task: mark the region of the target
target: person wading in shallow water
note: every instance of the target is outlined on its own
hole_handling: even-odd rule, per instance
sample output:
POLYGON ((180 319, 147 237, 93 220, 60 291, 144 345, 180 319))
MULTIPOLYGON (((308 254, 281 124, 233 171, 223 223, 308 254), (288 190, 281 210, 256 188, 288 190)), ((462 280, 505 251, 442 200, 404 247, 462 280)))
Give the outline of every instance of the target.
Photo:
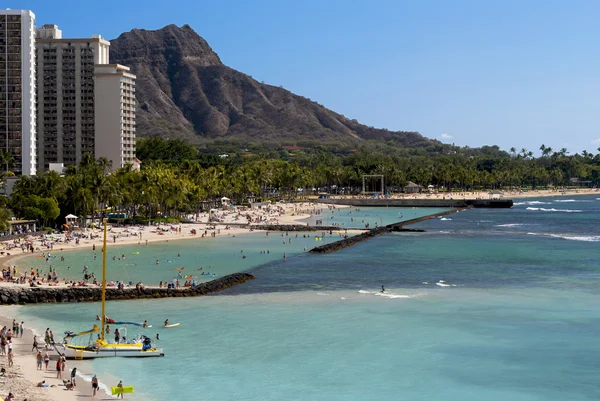
POLYGON ((383 285, 381 287, 381 292, 380 290, 381 293, 385 293, 385 289, 383 285))
POLYGON ((93 395, 91 396, 95 397, 98 387, 98 380, 96 375, 94 375, 91 382, 93 390, 93 395))

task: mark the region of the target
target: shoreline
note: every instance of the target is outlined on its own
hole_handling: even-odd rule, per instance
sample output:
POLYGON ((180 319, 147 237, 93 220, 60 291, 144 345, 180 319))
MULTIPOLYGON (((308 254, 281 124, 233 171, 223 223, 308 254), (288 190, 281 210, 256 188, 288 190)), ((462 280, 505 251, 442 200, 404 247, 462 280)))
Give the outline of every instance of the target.
MULTIPOLYGON (((552 190, 519 191, 515 190, 500 191, 503 195, 494 197, 498 199, 516 199, 560 196, 558 197, 573 196, 600 195, 600 188, 596 189, 591 189, 588 188, 584 189, 552 190)), ((421 193, 409 194, 394 194, 388 199, 444 199, 467 200, 488 199, 494 194, 489 193, 495 191, 463 192, 458 192, 430 193, 425 191, 421 193)), ((366 196, 361 196, 329 195, 329 199, 373 199, 372 197, 366 196)), ((318 197, 310 200, 318 202, 318 197)))
MULTIPOLYGON (((8 380, 0 381, 0 390, 3 397, 12 391, 16 401, 27 399, 29 401, 76 401, 82 398, 88 398, 99 400, 115 400, 113 396, 109 395, 110 387, 100 380, 100 387, 95 397, 92 398, 92 389, 89 381, 93 373, 90 364, 85 361, 68 360, 65 369, 62 373, 62 379, 57 379, 55 365, 57 356, 55 351, 48 351, 50 361, 48 370, 36 370, 36 353, 31 351, 33 342, 33 336, 38 334, 38 343, 40 335, 31 328, 26 327, 24 334, 20 337, 13 337, 14 366, 9 368, 6 357, 0 357, 0 366, 5 368, 7 372, 6 376, 8 380), (71 370, 77 366, 77 384, 73 391, 67 390, 62 380, 70 380, 71 370), (54 387, 37 387, 37 383, 44 381, 54 387)), ((0 315, 0 325, 11 328, 13 318, 6 314, 18 315, 18 311, 13 308, 9 311, 3 311, 0 315)), ((43 346, 38 348, 44 353, 43 346)), ((141 401, 140 397, 135 398, 141 401)))
MULTIPOLYGON (((171 224, 165 223, 159 226, 153 225, 118 227, 109 225, 110 231, 107 235, 107 250, 112 246, 133 245, 140 245, 152 243, 198 239, 199 240, 234 235, 240 235, 269 230, 268 226, 276 225, 285 226, 303 226, 312 215, 307 211, 316 211, 331 208, 332 205, 310 201, 299 203, 284 203, 276 205, 279 214, 270 217, 277 220, 270 222, 266 219, 264 224, 253 224, 243 225, 235 220, 240 217, 236 212, 224 211, 222 222, 210 223, 200 221, 196 222, 171 224), (173 232, 173 227, 178 227, 181 231, 173 232), (207 236, 203 237, 201 231, 207 231, 207 236), (191 234, 191 229, 196 229, 197 234, 191 234), (211 237, 213 232, 216 237, 211 237), (141 233, 141 238, 137 235, 141 233)), ((34 239, 35 252, 27 252, 17 253, 20 248, 13 248, 11 255, 0 255, 0 266, 8 268, 15 264, 19 259, 47 252, 56 254, 95 247, 101 250, 103 239, 101 230, 86 229, 86 233, 97 233, 99 237, 92 239, 82 239, 78 245, 73 241, 69 243, 62 242, 64 234, 49 235, 53 237, 62 239, 51 249, 42 247, 40 238, 34 239)), ((6 248, 9 241, 0 241, 6 248)), ((250 211, 254 215, 261 215, 258 211, 250 211)), ((199 217, 208 220, 208 215, 199 217)), ((335 206, 335 208, 344 208, 348 206, 335 206)))

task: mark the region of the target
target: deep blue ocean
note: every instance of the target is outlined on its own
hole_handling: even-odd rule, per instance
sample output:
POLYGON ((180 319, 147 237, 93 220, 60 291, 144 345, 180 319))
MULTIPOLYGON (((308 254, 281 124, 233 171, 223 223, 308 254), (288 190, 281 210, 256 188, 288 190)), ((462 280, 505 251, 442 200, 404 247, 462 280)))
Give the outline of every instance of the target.
MULTIPOLYGON (((82 364, 79 370, 88 375, 94 373, 110 386, 119 379, 137 389, 131 400, 320 400, 449 400, 530 401, 600 400, 600 367, 598 334, 600 330, 600 195, 568 198, 547 198, 519 200, 512 209, 472 209, 414 225, 428 232, 384 235, 332 254, 314 255, 302 251, 314 238, 277 248, 274 239, 259 233, 244 236, 244 251, 252 249, 253 257, 246 267, 257 279, 210 297, 109 302, 107 315, 121 319, 147 319, 154 327, 149 334, 159 333, 166 357, 158 359, 111 359, 82 364), (278 256, 264 261, 254 253, 268 246, 276 250, 278 256), (182 324, 174 329, 155 328, 165 319, 182 324), (290 256, 284 264, 279 255, 285 246, 290 256)), ((40 332, 50 326, 57 332, 87 329, 100 309, 98 303, 6 307, 4 313, 32 323, 40 332)), ((152 248, 153 255, 169 261, 181 250, 195 256, 201 265, 218 265, 217 253, 178 242, 172 242, 164 249, 152 248)), ((240 258, 238 238, 222 242, 224 249, 240 258)), ((220 266, 220 274, 236 270, 220 266)))

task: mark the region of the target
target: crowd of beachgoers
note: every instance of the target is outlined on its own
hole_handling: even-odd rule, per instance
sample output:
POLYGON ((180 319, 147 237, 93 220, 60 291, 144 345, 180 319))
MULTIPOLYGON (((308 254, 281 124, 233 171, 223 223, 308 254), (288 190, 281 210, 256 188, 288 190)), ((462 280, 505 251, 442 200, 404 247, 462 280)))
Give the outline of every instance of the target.
MULTIPOLYGON (((306 224, 303 220, 318 214, 321 210, 343 207, 311 202, 297 203, 285 203, 281 202, 254 209, 227 206, 219 210, 192 216, 188 223, 120 226, 114 224, 108 228, 108 248, 113 244, 146 244, 150 242, 200 237, 215 237, 240 234, 261 229, 260 225, 275 224, 285 225, 294 224, 306 224)), ((82 396, 91 397, 95 390, 90 383, 71 383, 71 372, 64 370, 66 377, 61 378, 55 366, 66 367, 59 361, 60 357, 43 348, 39 354, 34 344, 34 334, 20 323, 13 327, 10 342, 6 341, 12 318, 0 318, 0 326, 6 326, 0 333, 0 397, 13 400, 42 401, 52 400, 73 401, 82 396), (6 354, 2 350, 2 337, 6 343, 6 354), (43 365, 39 368, 40 354, 43 365), (19 336, 15 335, 18 326, 19 336), (51 369, 43 368, 49 364, 51 369)), ((1 285, 36 286, 51 286, 98 285, 98 279, 92 276, 89 281, 79 282, 60 280, 56 272, 41 274, 37 269, 18 273, 18 258, 34 254, 43 258, 54 252, 87 247, 101 246, 102 232, 99 228, 84 228, 57 233, 36 235, 24 234, 19 237, 0 242, 0 260, 4 265, 1 285)), ((504 192, 502 196, 511 198, 597 194, 595 190, 504 192)), ((489 198, 491 194, 461 192, 451 194, 455 198, 489 198)), ((411 198, 441 198, 449 194, 428 193, 404 195, 411 198)), ((68 363, 78 366, 84 362, 75 361, 68 363)), ((119 287, 125 283, 108 283, 119 287)))
MULTIPOLYGON (((153 242, 206 237, 216 237, 241 234, 256 230, 267 224, 306 224, 302 221, 324 209, 334 209, 340 206, 309 203, 281 203, 264 205, 259 209, 252 209, 227 206, 222 209, 189 217, 189 222, 180 224, 129 225, 131 226, 110 225, 107 231, 107 247, 129 244, 146 245, 153 242)), ((86 228, 53 233, 36 234, 36 235, 23 233, 20 237, 0 242, 0 259, 4 264, 1 285, 8 286, 20 286, 67 287, 84 285, 99 286, 100 279, 90 273, 89 280, 77 282, 60 278, 56 272, 41 272, 37 269, 18 269, 20 257, 34 255, 41 258, 48 258, 53 254, 61 258, 60 252, 88 247, 93 250, 101 250, 103 230, 96 228, 86 228)), ((15 400, 41 401, 54 400, 69 401, 78 399, 76 395, 92 396, 92 388, 90 382, 72 386, 70 372, 65 371, 65 378, 57 378, 56 363, 61 363, 61 371, 66 366, 46 346, 46 342, 42 343, 42 362, 46 366, 46 352, 49 353, 50 370, 34 368, 40 355, 32 347, 34 340, 32 331, 19 327, 24 336, 12 339, 16 352, 8 367, 8 359, 0 354, 0 369, 5 369, 0 375, 6 378, 4 382, 0 381, 0 397, 7 397, 10 392, 15 400)), ((113 287, 130 285, 122 282, 110 282, 106 284, 113 287)), ((9 320, 0 318, 0 325, 9 320)), ((182 282, 182 286, 188 286, 193 283, 182 282)), ((68 362, 77 365, 83 362, 68 362)), ((135 286, 145 286, 141 282, 135 286)), ((1 331, 0 333, 0 353, 1 349, 1 331)))

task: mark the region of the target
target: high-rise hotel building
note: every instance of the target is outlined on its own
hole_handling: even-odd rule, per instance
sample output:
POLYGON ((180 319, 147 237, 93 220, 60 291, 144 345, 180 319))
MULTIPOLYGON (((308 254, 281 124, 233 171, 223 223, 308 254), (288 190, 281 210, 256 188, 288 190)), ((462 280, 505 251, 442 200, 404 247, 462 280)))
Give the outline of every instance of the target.
POLYGON ((0 166, 0 171, 7 169, 17 174, 30 175, 36 175, 36 100, 35 45, 35 15, 29 10, 0 10, 0 150, 9 154, 12 162, 5 166, 0 166))
POLYGON ((95 65, 108 63, 109 42, 96 35, 91 38, 81 39, 63 39, 61 30, 55 25, 45 25, 37 31, 36 43, 38 88, 37 93, 37 119, 38 163, 40 169, 48 170, 50 163, 61 163, 67 166, 79 163, 84 152, 95 154, 95 148, 94 71, 95 65))
POLYGON ((90 38, 72 39, 63 38, 61 30, 55 25, 45 25, 36 31, 34 14, 27 10, 0 10, 0 150, 9 154, 12 162, 0 168, 12 170, 15 174, 34 175, 37 170, 48 170, 51 164, 67 166, 79 164, 84 153, 92 153, 95 158, 105 157, 112 162, 113 170, 135 161, 135 77, 127 67, 116 64, 109 64, 109 43, 99 35, 94 35, 90 38))
POLYGON ((112 161, 113 169, 135 163, 135 82, 136 76, 130 73, 130 68, 119 64, 95 65, 95 118, 96 122, 95 143, 96 157, 105 157, 112 161))
POLYGON ((56 25, 45 25, 37 31, 36 48, 37 54, 38 100, 38 161, 41 168, 48 170, 50 163, 60 163, 66 166, 80 163, 83 153, 92 153, 96 158, 105 157, 112 162, 114 169, 119 168, 133 161, 135 150, 135 75, 129 73, 129 68, 114 64, 109 64, 109 42, 97 35, 83 39, 64 39, 61 32, 56 25))

